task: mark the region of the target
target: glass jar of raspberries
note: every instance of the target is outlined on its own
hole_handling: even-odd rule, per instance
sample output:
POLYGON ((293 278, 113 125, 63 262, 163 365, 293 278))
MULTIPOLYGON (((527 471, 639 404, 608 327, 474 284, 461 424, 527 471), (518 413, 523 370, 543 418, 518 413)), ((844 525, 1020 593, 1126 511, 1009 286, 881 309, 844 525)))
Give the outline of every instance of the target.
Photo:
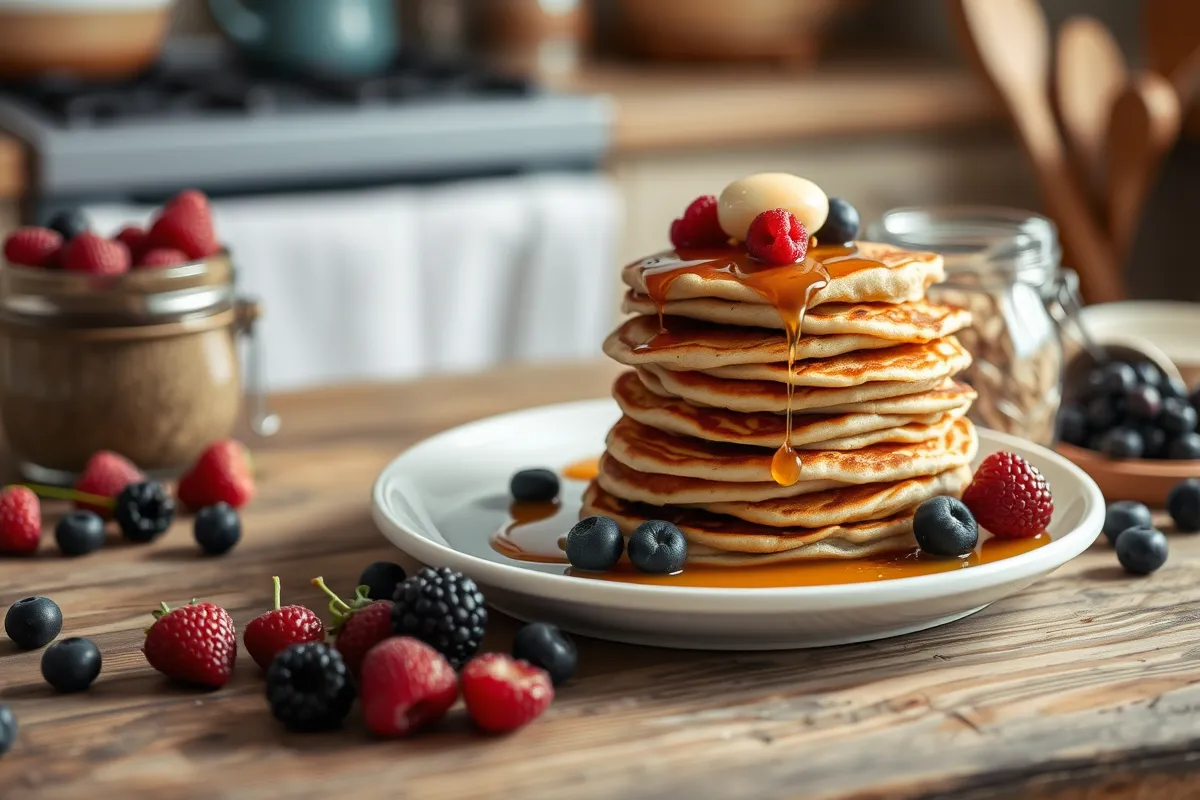
POLYGON ((973 356, 973 363, 960 378, 974 387, 979 395, 969 415, 978 425, 1014 434, 1045 446, 1054 443, 1055 421, 1061 399, 1064 341, 1077 338, 1079 300, 1076 273, 1061 266, 1056 226, 1047 218, 1015 209, 984 207, 914 207, 890 210, 871 231, 872 238, 906 248, 941 253, 945 259, 947 280, 929 289, 930 300, 962 307, 972 312, 972 327, 956 335, 973 356))
MULTIPOLYGON (((100 450, 117 451, 146 471, 170 471, 192 462, 208 443, 230 436, 239 416, 243 395, 238 349, 238 336, 249 335, 253 371, 257 353, 252 331, 260 312, 256 303, 237 298, 230 256, 224 252, 178 265, 131 270, 109 275, 0 261, 0 413, 6 438, 25 478, 40 482, 64 482, 82 469, 89 456, 100 450)), ((252 372, 248 395, 262 397, 258 376, 252 372)))

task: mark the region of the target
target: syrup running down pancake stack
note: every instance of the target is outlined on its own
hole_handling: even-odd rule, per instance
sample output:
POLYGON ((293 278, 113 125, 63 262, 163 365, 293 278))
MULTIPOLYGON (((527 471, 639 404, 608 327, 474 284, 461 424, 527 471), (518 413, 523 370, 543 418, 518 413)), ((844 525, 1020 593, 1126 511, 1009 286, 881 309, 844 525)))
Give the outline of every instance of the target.
POLYGON ((918 504, 937 495, 958 496, 970 481, 977 436, 966 414, 976 394, 953 378, 970 364, 970 356, 953 335, 971 323, 967 311, 929 303, 925 290, 944 277, 941 257, 852 240, 857 230, 856 212, 842 201, 828 201, 812 183, 793 176, 767 174, 735 181, 719 199, 698 200, 671 232, 677 248, 625 267, 622 276, 628 290, 622 309, 632 314, 605 342, 605 354, 631 369, 616 380, 613 393, 624 415, 609 432, 598 475, 585 494, 582 514, 611 516, 627 535, 643 521, 661 519, 675 523, 688 538, 688 562, 731 566, 819 558, 858 558, 915 548, 911 519, 918 504), (804 241, 771 248, 780 229, 765 233, 759 218, 788 210, 804 241), (805 248, 811 228, 819 229, 812 247, 805 248))

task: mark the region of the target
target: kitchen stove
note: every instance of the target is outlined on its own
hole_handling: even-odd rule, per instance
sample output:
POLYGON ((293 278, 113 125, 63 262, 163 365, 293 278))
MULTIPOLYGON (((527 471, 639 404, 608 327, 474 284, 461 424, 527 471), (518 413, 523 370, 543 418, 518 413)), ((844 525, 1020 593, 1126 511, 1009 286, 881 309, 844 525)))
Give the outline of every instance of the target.
POLYGON ((22 140, 34 154, 24 216, 39 222, 66 206, 103 201, 158 202, 183 186, 192 186, 215 195, 348 187, 560 169, 594 168, 608 147, 612 108, 604 97, 555 94, 469 65, 404 61, 380 77, 351 82, 295 79, 256 71, 213 42, 184 42, 173 44, 153 72, 121 84, 97 86, 50 79, 28 86, 0 86, 0 127, 22 140))

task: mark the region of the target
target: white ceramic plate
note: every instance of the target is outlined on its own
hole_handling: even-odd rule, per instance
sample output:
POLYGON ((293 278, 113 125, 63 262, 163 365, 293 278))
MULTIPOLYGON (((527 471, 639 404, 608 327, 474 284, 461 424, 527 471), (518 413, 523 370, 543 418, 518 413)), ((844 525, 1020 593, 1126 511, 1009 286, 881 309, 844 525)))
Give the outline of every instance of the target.
MULTIPOLYGON (((1050 544, 1010 558, 955 571, 867 583, 753 589, 656 586, 583 579, 566 575, 562 565, 526 563, 509 559, 490 548, 489 537, 507 521, 509 476, 516 470, 532 466, 560 467, 601 453, 606 432, 620 415, 613 401, 602 400, 541 407, 481 420, 426 439, 393 461, 379 476, 373 491, 373 517, 385 536, 403 551, 425 564, 454 567, 476 579, 493 606, 519 619, 550 621, 579 634, 638 644, 699 649, 779 649, 842 644, 910 633, 957 620, 1024 588, 1085 550, 1100 532, 1105 508, 1100 490, 1084 472, 1055 453, 1011 436, 982 430, 979 460, 998 449, 1019 453, 1036 465, 1050 482, 1055 502, 1050 544)), ((577 508, 584 484, 564 481, 563 506, 577 508)))

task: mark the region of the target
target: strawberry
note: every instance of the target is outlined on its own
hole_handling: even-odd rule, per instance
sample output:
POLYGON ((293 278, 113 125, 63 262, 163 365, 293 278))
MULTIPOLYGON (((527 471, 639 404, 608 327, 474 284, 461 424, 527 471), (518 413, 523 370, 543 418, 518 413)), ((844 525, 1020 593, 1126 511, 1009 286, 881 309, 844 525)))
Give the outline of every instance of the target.
POLYGON ((525 661, 515 659, 505 653, 486 653, 475 658, 464 667, 461 678, 463 696, 469 714, 480 729, 490 733, 505 733, 521 727, 535 719, 550 706, 554 696, 553 685, 547 672, 525 661))
POLYGON ((218 688, 226 684, 231 676, 236 658, 237 644, 235 628, 231 618, 223 608, 211 603, 197 603, 193 600, 191 604, 172 610, 164 603, 154 614, 156 621, 148 630, 143 648, 147 661, 156 670, 173 679, 212 688, 218 688))
POLYGON ((323 641, 325 634, 324 625, 318 616, 308 608, 298 605, 280 606, 280 579, 273 576, 274 590, 274 608, 252 620, 246 626, 243 638, 246 649, 257 664, 264 670, 268 668, 276 655, 294 644, 323 641))
POLYGON ((223 501, 234 508, 242 508, 253 496, 256 489, 244 446, 235 440, 223 440, 210 445, 201 455, 195 464, 179 481, 177 492, 178 499, 191 509, 196 510, 223 501))
MULTIPOLYGON (((132 484, 142 482, 146 478, 134 464, 117 453, 109 451, 98 451, 89 458, 82 473, 73 487, 76 491, 96 496, 115 499, 123 489, 132 484)), ((112 517, 112 508, 88 503, 77 499, 74 504, 77 509, 91 511, 106 519, 112 517)))
POLYGON ((166 204, 149 231, 149 248, 175 249, 185 253, 189 259, 202 259, 214 254, 220 250, 220 245, 216 237, 208 201, 204 195, 194 190, 190 190, 181 193, 166 204))
POLYGON ((963 493, 962 500, 974 516, 978 524, 1001 539, 1028 538, 1043 532, 1051 519, 1054 509, 1049 485, 1039 471, 1021 456, 1007 452, 997 452, 987 457, 975 472, 972 482, 963 493))
POLYGON ((330 590, 320 576, 312 580, 312 584, 330 597, 329 607, 334 623, 335 647, 341 655, 348 669, 356 678, 360 675, 362 663, 368 651, 377 644, 393 635, 391 616, 393 603, 389 600, 371 600, 368 586, 357 586, 355 599, 349 605, 330 590))
POLYGON ((63 243, 62 236, 55 231, 40 227, 22 227, 12 232, 5 240, 3 250, 4 257, 10 264, 35 267, 52 266, 63 243))
POLYGON ((430 725, 441 719, 458 698, 458 679, 451 665, 441 654, 421 641, 408 637, 392 637, 378 644, 368 652, 363 663, 359 688, 364 720, 369 730, 380 736, 403 736, 430 725))
POLYGON ((187 254, 180 250, 168 248, 155 248, 147 251, 137 261, 135 267, 140 268, 159 268, 183 265, 191 261, 187 254))
POLYGON ((140 261, 147 249, 148 236, 146 231, 137 226, 126 226, 113 238, 127 247, 135 264, 140 261))
POLYGON ((36 495, 29 488, 22 486, 11 486, 0 491, 0 553, 21 554, 28 554, 36 551, 41 535, 41 522, 40 503, 36 495))
POLYGON ((103 276, 116 276, 129 271, 131 264, 130 250, 122 243, 104 238, 90 231, 86 231, 76 236, 64 246, 59 258, 60 267, 68 271, 103 276))

